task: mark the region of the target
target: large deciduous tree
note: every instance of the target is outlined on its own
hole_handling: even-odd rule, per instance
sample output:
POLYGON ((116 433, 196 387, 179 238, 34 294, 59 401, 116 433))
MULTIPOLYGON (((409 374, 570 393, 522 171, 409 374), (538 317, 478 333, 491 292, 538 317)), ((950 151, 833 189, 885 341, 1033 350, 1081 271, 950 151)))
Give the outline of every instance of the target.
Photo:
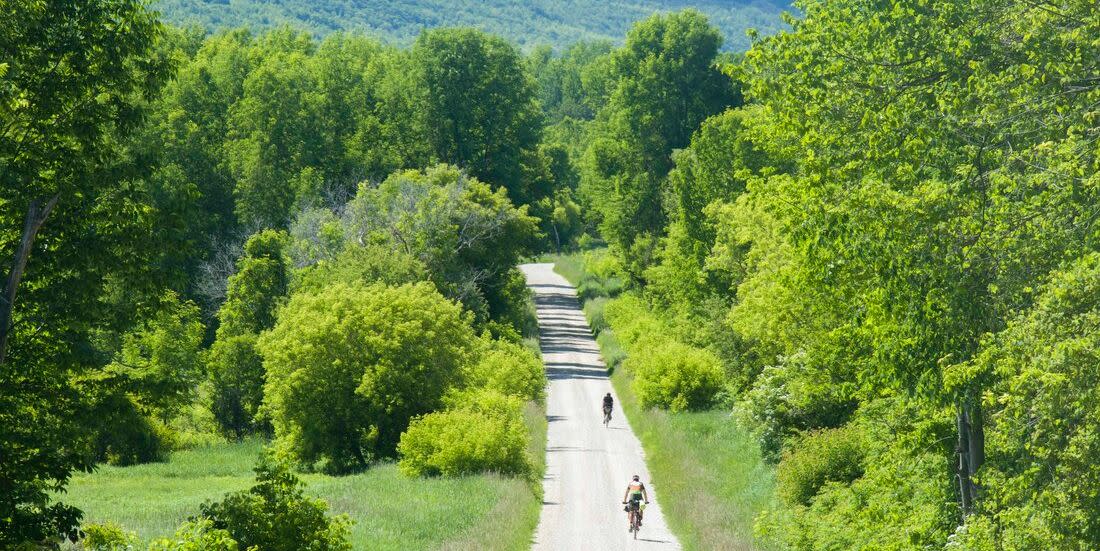
POLYGON ((264 403, 273 419, 277 438, 297 459, 308 464, 324 460, 326 469, 336 472, 365 467, 372 460, 394 456, 400 435, 413 417, 439 409, 444 392, 461 379, 462 369, 471 357, 476 338, 460 305, 443 298, 428 282, 394 287, 378 284, 335 284, 315 293, 303 292, 295 295, 282 311, 274 329, 260 337, 258 345, 267 373, 264 403))
POLYGON ((88 339, 90 328, 106 322, 99 299, 109 270, 114 278, 125 279, 124 261, 143 254, 134 246, 147 231, 140 192, 120 154, 118 138, 140 122, 143 100, 157 91, 167 74, 168 64, 153 51, 161 31, 158 21, 137 0, 12 1, 0 4, 0 101, 0 263, 0 431, 0 547, 62 535, 75 536, 76 509, 52 502, 50 491, 63 488, 72 470, 89 466, 78 445, 82 438, 75 416, 81 402, 68 380, 90 363, 88 339))
POLYGON ((436 161, 457 165, 482 181, 507 189, 513 201, 525 205, 545 195, 548 190, 538 190, 529 175, 531 167, 539 164, 537 147, 541 137, 542 115, 538 105, 535 85, 516 49, 503 40, 472 29, 444 29, 427 31, 420 35, 412 50, 412 69, 417 76, 422 129, 436 161))
POLYGON ((730 80, 715 64, 722 37, 703 15, 691 9, 667 15, 655 15, 632 28, 623 47, 613 52, 609 60, 610 88, 607 102, 600 111, 585 158, 582 184, 601 219, 601 230, 608 241, 626 252, 642 236, 656 237, 663 231, 666 221, 662 204, 662 193, 666 176, 673 165, 672 151, 688 146, 693 132, 706 119, 740 100, 730 80))

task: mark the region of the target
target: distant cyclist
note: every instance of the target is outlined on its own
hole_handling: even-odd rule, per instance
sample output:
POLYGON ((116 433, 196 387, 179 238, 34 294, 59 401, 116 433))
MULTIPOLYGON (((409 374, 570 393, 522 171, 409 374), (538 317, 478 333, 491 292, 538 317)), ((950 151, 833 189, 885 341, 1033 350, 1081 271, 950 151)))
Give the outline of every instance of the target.
POLYGON ((639 475, 633 475, 632 480, 628 485, 622 503, 627 505, 626 510, 628 517, 628 525, 630 522, 630 515, 633 511, 637 516, 637 523, 639 527, 641 526, 643 509, 642 504, 649 504, 648 495, 645 486, 640 480, 639 475))
POLYGON ((604 415, 604 424, 607 425, 611 418, 611 413, 613 408, 614 400, 610 392, 608 392, 603 398, 602 406, 602 410, 604 415))

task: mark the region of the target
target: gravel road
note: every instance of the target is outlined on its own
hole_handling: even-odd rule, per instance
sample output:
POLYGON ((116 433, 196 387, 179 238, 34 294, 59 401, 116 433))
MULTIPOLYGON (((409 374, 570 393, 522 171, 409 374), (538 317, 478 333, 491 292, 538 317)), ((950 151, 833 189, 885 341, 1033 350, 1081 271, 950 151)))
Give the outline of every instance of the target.
POLYGON ((650 481, 641 445, 618 407, 618 400, 607 376, 605 367, 571 285, 553 270, 553 264, 528 264, 521 267, 534 294, 540 328, 540 343, 549 381, 547 415, 549 423, 547 449, 547 470, 544 480, 544 500, 533 550, 569 550, 680 549, 680 545, 667 527, 659 503, 659 489, 650 481), (627 518, 620 501, 632 474, 640 475, 647 488, 651 502, 645 511, 644 522, 636 541, 627 531, 627 518), (601 399, 608 391, 616 397, 616 407, 609 428, 602 425, 601 399))

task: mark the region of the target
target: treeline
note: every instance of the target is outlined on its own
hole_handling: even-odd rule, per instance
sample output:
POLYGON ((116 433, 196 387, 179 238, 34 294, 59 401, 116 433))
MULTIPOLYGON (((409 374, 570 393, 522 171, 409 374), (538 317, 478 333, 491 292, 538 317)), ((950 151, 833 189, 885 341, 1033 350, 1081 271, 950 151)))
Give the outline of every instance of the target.
POLYGON ((411 45, 424 28, 470 26, 504 37, 525 48, 543 45, 564 48, 580 40, 620 40, 632 24, 658 12, 674 11, 690 7, 701 10, 729 37, 731 50, 742 51, 749 46, 748 29, 769 33, 776 31, 782 25, 778 14, 791 6, 786 0, 603 0, 528 0, 518 1, 436 0, 401 0, 382 3, 347 0, 284 0, 270 1, 248 0, 158 0, 151 6, 163 15, 164 21, 179 25, 197 25, 214 30, 247 27, 257 31, 287 25, 323 36, 333 32, 364 32, 398 45, 411 45))
POLYGON ((776 464, 783 508, 757 519, 759 537, 792 549, 1091 549, 1100 545, 1097 467, 1097 297, 1098 105, 1100 98, 1100 12, 1093 1, 933 1, 881 3, 851 0, 804 3, 789 32, 758 40, 739 62, 722 68, 741 84, 744 106, 721 84, 707 30, 662 33, 662 25, 640 24, 610 56, 609 86, 587 89, 579 105, 595 116, 582 130, 580 200, 610 246, 610 258, 589 253, 594 294, 607 294, 606 282, 626 281, 628 296, 589 304, 589 315, 616 331, 642 403, 676 410, 727 406, 757 432, 765 454, 776 464))
POLYGON ((332 35, 322 41, 285 28, 257 35, 239 29, 213 35, 166 27, 137 0, 89 0, 78 2, 14 2, 0 8, 11 24, 0 35, 0 254, 4 259, 0 333, 0 548, 88 536, 114 546, 120 536, 100 526, 82 534, 79 510, 64 504, 63 491, 71 473, 105 462, 120 465, 163 460, 171 451, 224 438, 271 437, 273 449, 253 490, 204 507, 176 544, 299 548, 277 531, 319 527, 325 550, 346 547, 343 524, 326 521, 324 506, 304 498, 288 467, 347 473, 393 458, 408 475, 458 475, 488 471, 524 477, 534 474, 524 404, 542 401, 545 375, 533 344, 534 314, 517 264, 521 258, 580 232, 579 208, 571 197, 577 177, 563 147, 544 143, 538 87, 518 49, 503 40, 469 28, 425 31, 411 48, 399 49, 356 36, 332 35))

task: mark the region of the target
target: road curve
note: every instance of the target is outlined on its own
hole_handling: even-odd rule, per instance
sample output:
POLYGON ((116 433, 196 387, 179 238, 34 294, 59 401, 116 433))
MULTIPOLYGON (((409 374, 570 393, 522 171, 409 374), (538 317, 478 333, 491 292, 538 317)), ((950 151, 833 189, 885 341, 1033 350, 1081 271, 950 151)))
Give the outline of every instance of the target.
POLYGON ((609 391, 615 396, 597 346, 577 300, 575 289, 548 264, 529 264, 520 266, 534 295, 540 329, 540 343, 549 381, 547 401, 548 434, 547 449, 547 468, 543 483, 544 497, 533 550, 680 550, 679 544, 666 525, 654 484, 650 480, 640 443, 617 406, 609 428, 602 425, 601 398, 609 391), (646 510, 643 526, 636 541, 628 532, 626 516, 620 502, 632 474, 639 474, 647 487, 651 503, 646 510))

